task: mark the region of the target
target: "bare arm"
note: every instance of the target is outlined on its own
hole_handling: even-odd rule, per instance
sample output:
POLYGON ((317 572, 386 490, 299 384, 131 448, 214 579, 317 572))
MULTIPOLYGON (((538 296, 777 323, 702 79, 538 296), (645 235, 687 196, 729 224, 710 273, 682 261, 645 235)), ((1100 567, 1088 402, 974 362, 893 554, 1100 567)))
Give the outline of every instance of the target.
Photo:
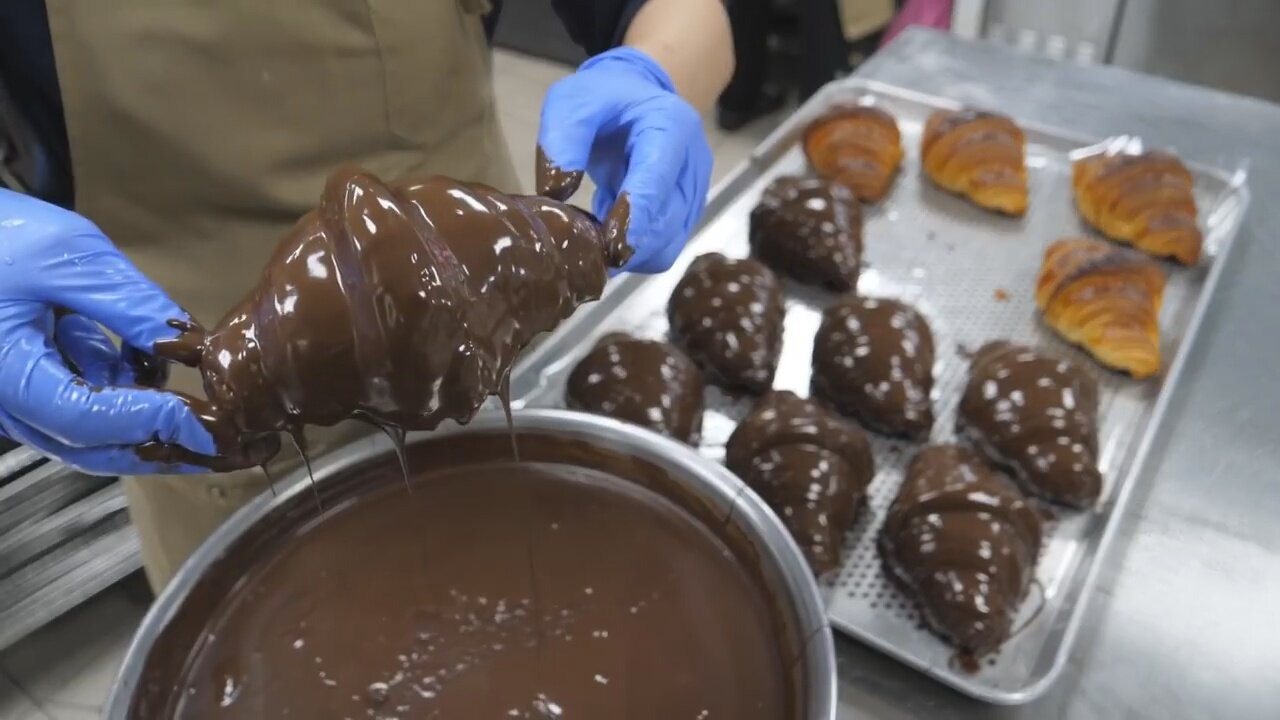
POLYGON ((709 110, 730 79, 734 68, 734 55, 729 21, 722 0, 648 0, 636 14, 625 34, 624 43, 645 52, 660 64, 671 77, 680 95, 701 112, 709 110))

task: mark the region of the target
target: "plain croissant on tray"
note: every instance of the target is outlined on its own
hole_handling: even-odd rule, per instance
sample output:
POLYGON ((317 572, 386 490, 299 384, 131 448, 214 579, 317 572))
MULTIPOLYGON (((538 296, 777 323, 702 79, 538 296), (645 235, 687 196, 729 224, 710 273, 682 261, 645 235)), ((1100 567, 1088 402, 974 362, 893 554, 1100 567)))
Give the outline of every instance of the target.
POLYGON ((1161 364, 1158 320, 1166 278, 1159 265, 1148 257, 1105 241, 1085 238, 1064 238, 1053 242, 1046 251, 1036 288, 1036 301, 1046 323, 1068 340, 1081 346, 1103 365, 1126 372, 1139 380, 1159 373, 1161 364))
POLYGON ((903 157, 900 132, 893 117, 885 111, 873 106, 857 105, 836 106, 807 125, 803 138, 803 146, 806 157, 819 175, 848 187, 863 202, 877 202, 887 193, 903 157))
POLYGON ((1073 186, 1077 207, 1088 222, 1110 238, 1127 243, 1154 256, 1171 258, 1185 265, 1195 265, 1199 260, 1203 239, 1197 224, 1197 210, 1192 191, 1193 179, 1185 165, 1175 156, 1159 152, 1147 152, 1138 155, 1115 154, 1092 155, 1076 161, 1073 166, 1073 186))
POLYGON ((922 161, 925 174, 943 189, 965 196, 980 207, 1019 217, 1025 213, 1028 203, 1028 191, 1023 132, 1010 118, 998 114, 973 110, 935 111, 926 122, 922 146, 922 161))

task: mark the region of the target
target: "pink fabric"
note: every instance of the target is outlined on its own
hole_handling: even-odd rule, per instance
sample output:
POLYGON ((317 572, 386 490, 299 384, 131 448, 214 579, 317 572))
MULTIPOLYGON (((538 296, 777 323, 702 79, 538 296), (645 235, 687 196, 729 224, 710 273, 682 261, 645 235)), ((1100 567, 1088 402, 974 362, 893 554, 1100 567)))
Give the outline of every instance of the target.
POLYGON ((890 24, 883 37, 881 45, 887 44, 898 34, 907 27, 917 25, 941 29, 949 29, 951 24, 953 0, 907 0, 903 7, 890 24))

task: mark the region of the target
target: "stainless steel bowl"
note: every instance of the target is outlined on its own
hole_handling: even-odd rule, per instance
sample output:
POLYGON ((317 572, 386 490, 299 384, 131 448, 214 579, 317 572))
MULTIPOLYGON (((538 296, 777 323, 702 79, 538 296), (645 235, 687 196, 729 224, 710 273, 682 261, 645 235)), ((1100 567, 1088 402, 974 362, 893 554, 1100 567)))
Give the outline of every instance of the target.
MULTIPOLYGON (((833 640, 817 587, 797 545, 772 511, 732 473, 685 445, 632 425, 599 416, 560 410, 526 410, 517 413, 515 425, 521 436, 540 435, 583 441, 600 448, 629 455, 659 467, 732 523, 760 551, 761 577, 779 603, 802 648, 796 663, 809 720, 834 720, 836 711, 835 662, 833 640)), ((132 642, 105 707, 105 718, 123 720, 128 717, 150 656, 170 621, 182 610, 193 589, 236 541, 261 523, 284 522, 285 509, 301 504, 293 502, 301 493, 312 493, 305 471, 291 474, 276 497, 264 493, 232 516, 191 557, 149 611, 132 642)), ((321 458, 313 467, 315 481, 321 488, 340 479, 347 470, 393 455, 391 441, 380 435, 372 435, 321 458)), ((506 420, 500 413, 484 413, 468 426, 444 428, 435 432, 411 435, 408 443, 436 442, 459 433, 507 434, 506 420)))

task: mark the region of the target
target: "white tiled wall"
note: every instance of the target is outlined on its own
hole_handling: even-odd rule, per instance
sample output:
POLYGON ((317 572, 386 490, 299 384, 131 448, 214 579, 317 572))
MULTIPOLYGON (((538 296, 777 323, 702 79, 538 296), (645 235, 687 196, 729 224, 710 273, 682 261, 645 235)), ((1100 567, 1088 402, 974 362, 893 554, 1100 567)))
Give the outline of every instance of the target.
MULTIPOLYGON (((0 720, 88 720, 99 717, 100 709, 132 634, 145 613, 145 606, 117 587, 108 591, 0 655, 0 720)), ((499 51, 495 61, 495 83, 503 129, 526 193, 534 190, 534 157, 541 99, 549 86, 572 70, 563 65, 499 51)), ((732 134, 722 133, 708 117, 705 124, 715 156, 713 184, 749 155, 780 117, 766 118, 732 134)), ((593 189, 587 180, 578 197, 579 204, 587 205, 593 189)))

